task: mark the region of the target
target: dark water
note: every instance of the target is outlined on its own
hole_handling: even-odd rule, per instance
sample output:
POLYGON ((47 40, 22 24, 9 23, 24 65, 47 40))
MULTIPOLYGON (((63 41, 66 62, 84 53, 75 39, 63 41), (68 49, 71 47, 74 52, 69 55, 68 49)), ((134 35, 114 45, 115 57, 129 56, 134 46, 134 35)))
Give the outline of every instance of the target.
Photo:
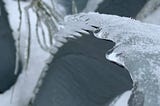
POLYGON ((15 61, 15 53, 16 49, 15 51, 14 41, 12 36, 12 32, 9 26, 7 14, 4 8, 4 4, 3 4, 2 0, 0 0, 0 12, 1 10, 0 19, 0 93, 1 93, 10 88, 16 80, 17 76, 14 75, 15 61))

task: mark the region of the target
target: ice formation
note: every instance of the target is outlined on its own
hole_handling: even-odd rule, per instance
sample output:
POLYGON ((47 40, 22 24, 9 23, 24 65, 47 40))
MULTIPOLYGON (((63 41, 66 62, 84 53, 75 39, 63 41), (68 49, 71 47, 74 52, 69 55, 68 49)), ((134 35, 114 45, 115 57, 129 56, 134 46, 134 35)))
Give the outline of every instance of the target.
MULTIPOLYGON (((160 30, 160 26, 150 24, 142 23, 133 19, 122 17, 111 15, 107 15, 95 13, 90 13, 86 14, 82 14, 71 16, 67 16, 65 19, 64 26, 65 24, 64 29, 61 30, 59 35, 67 36, 72 34, 73 35, 77 35, 77 32, 92 31, 96 37, 102 39, 111 40, 115 42, 116 44, 111 54, 106 54, 106 58, 110 60, 118 63, 122 65, 124 65, 124 67, 128 69, 133 80, 137 87, 135 91, 140 93, 136 94, 137 95, 141 94, 143 98, 138 98, 143 100, 144 98, 144 106, 152 106, 150 105, 159 106, 160 104, 160 73, 159 69, 160 61, 159 57, 160 49, 160 36, 159 38, 160 30)), ((136 103, 136 98, 134 100, 136 103)))

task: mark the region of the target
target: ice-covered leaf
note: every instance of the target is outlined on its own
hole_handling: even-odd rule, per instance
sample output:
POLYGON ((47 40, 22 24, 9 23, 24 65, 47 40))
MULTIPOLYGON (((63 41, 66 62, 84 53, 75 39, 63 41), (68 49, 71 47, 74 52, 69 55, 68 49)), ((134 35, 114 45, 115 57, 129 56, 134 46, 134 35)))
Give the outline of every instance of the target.
MULTIPOLYGON (((124 67, 128 69, 133 80, 137 87, 135 92, 140 92, 141 95, 142 93, 142 98, 140 99, 144 99, 144 106, 152 106, 150 105, 159 106, 160 104, 160 69, 160 36, 159 38, 160 32, 160 26, 150 24, 142 23, 133 19, 122 17, 111 15, 107 15, 95 13, 90 13, 86 14, 82 14, 71 16, 69 16, 65 18, 64 27, 62 31, 58 31, 63 35, 88 30, 93 32, 95 36, 101 39, 111 40, 115 42, 116 44, 114 48, 113 49, 112 53, 108 54, 106 54, 106 58, 112 61, 114 61, 122 65, 124 65, 124 67)), ((135 100, 136 103, 136 98, 139 94, 139 93, 135 95, 133 101, 135 100)))

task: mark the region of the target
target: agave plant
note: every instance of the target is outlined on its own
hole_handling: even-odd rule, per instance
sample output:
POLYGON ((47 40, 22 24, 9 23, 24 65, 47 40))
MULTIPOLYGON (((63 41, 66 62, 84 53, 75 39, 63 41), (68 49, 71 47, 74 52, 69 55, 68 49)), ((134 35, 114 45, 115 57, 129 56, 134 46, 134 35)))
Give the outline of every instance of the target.
POLYGON ((82 14, 70 16, 65 17, 63 25, 63 28, 55 35, 58 39, 62 34, 64 39, 66 37, 70 37, 79 36, 79 33, 88 33, 85 31, 90 31, 94 33, 94 35, 98 38, 111 40, 115 42, 116 44, 112 53, 108 55, 106 55, 106 58, 110 60, 120 64, 127 68, 129 71, 135 84, 135 86, 133 92, 134 96, 131 96, 131 102, 129 101, 130 106, 131 105, 141 105, 148 106, 153 105, 158 106, 159 104, 159 76, 158 67, 159 61, 156 57, 159 53, 157 50, 159 47, 158 35, 156 34, 160 32, 159 30, 159 26, 154 25, 144 24, 134 20, 126 18, 123 18, 116 16, 105 15, 93 13, 90 13, 86 14, 82 14), (130 64, 134 63, 139 61, 141 62, 136 65, 132 65, 130 64), (152 29, 156 30, 156 33, 152 32, 152 29), (153 87, 153 85, 155 89, 150 89, 150 87, 153 87), (154 60, 153 56, 156 56, 154 60), (156 48, 153 48, 153 44, 154 46, 156 48), (97 21, 97 17, 99 17, 98 19, 97 21), (126 29, 131 29, 129 30, 126 29), (157 67, 155 68, 152 67, 157 67))
MULTIPOLYGON (((148 106, 152 105, 156 106, 160 105, 159 97, 160 93, 159 78, 159 49, 159 40, 158 36, 160 32, 160 27, 155 25, 148 24, 142 23, 133 19, 111 15, 100 14, 96 13, 83 13, 77 14, 78 10, 75 1, 72 1, 72 12, 76 15, 69 15, 65 16, 67 13, 56 8, 55 3, 60 3, 57 1, 48 1, 36 0, 21 4, 20 0, 18 0, 18 4, 19 16, 20 21, 19 22, 18 31, 14 32, 14 34, 18 34, 17 41, 17 60, 16 64, 18 68, 18 61, 20 58, 21 48, 21 38, 22 32, 27 32, 27 47, 25 51, 24 60, 24 70, 29 70, 33 63, 30 61, 31 55, 31 46, 32 36, 36 35, 36 39, 40 47, 47 56, 41 60, 43 61, 49 56, 48 62, 44 64, 40 64, 43 70, 38 71, 34 72, 28 71, 23 71, 17 83, 17 87, 15 84, 15 89, 21 88, 22 84, 26 79, 29 83, 27 84, 32 84, 25 96, 20 102, 14 98, 17 104, 15 105, 32 105, 42 83, 48 69, 48 65, 52 60, 57 52, 59 47, 62 47, 68 38, 75 38, 80 37, 85 34, 93 33, 94 36, 100 39, 112 40, 116 44, 112 50, 111 54, 106 54, 106 58, 111 61, 113 61, 125 67, 129 72, 131 76, 134 83, 134 87, 130 99, 128 103, 131 106, 137 106, 141 105, 148 106), (26 15, 27 27, 22 27, 24 24, 23 19, 26 15), (26 78, 25 74, 30 75, 35 75, 33 79, 26 78), (31 83, 32 79, 36 82, 31 83), (25 28, 29 30, 24 31, 25 28)), ((101 2, 101 0, 97 0, 97 4, 101 2)), ((84 11, 88 11, 89 9, 85 8, 84 11)), ((14 95, 21 95, 21 93, 18 93, 14 95)), ((16 67, 15 74, 18 72, 16 67)), ((21 92, 25 89, 22 86, 23 90, 21 92)), ((10 2, 6 0, 5 2, 10 2)))

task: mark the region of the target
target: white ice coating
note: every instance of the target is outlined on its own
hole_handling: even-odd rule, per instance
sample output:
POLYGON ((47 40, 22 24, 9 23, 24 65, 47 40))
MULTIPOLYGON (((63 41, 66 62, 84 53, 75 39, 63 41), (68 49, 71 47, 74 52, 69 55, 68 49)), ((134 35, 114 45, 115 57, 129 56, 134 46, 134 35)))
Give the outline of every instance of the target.
MULTIPOLYGON (((138 83, 138 87, 137 90, 143 93, 144 97, 144 106, 160 106, 160 52, 160 26, 140 22, 133 19, 122 17, 111 15, 107 15, 95 13, 90 13, 86 14, 81 14, 73 16, 69 16, 65 18, 65 25, 63 30, 71 33, 76 32, 76 31, 81 32, 82 29, 87 30, 93 31, 93 32, 98 38, 103 39, 110 40, 116 43, 116 44, 112 53, 107 56, 109 60, 114 61, 120 64, 124 65, 125 68, 127 68, 134 82, 138 83)), ((65 33, 62 34, 65 35, 65 33)))

